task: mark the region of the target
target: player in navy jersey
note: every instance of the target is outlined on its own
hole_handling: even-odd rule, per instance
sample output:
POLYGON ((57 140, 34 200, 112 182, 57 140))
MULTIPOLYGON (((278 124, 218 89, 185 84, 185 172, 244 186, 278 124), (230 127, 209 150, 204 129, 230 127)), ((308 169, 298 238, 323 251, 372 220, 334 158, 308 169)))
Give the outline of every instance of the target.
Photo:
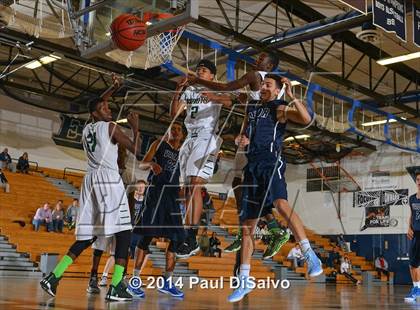
POLYGON ((306 108, 300 101, 294 98, 290 81, 275 74, 266 74, 261 87, 261 99, 257 101, 251 101, 248 105, 241 134, 237 137, 236 142, 240 147, 248 147, 247 153, 248 163, 244 169, 244 176, 240 218, 243 225, 242 231, 243 235, 241 248, 240 285, 227 299, 231 302, 236 302, 240 300, 252 290, 249 275, 251 258, 253 251, 253 235, 257 222, 267 207, 271 208, 273 204, 281 215, 289 221, 291 229, 295 237, 300 244, 308 266, 308 274, 312 277, 319 275, 323 272, 321 263, 311 247, 305 233, 303 225, 298 215, 294 213, 287 200, 287 191, 284 176, 286 165, 281 154, 284 135, 287 121, 304 124, 310 124, 311 117, 306 108), (294 108, 288 108, 288 103, 282 100, 277 99, 284 83, 286 87, 286 94, 293 100, 294 108))
POLYGON ((417 298, 420 297, 420 234, 420 171, 416 171, 415 176, 415 180, 417 189, 417 193, 414 194, 409 197, 409 203, 411 214, 409 220, 409 226, 407 234, 409 240, 411 240, 410 245, 410 249, 409 253, 410 259, 409 265, 411 277, 413 282, 413 286, 409 293, 405 298, 406 301, 416 301, 417 298))
MULTIPOLYGON (((140 270, 146 257, 149 252, 149 245, 154 237, 162 237, 170 240, 166 253, 166 267, 164 277, 164 286, 158 288, 159 292, 165 293, 175 297, 183 297, 184 293, 173 284, 172 277, 176 261, 176 252, 179 246, 183 244, 185 238, 185 234, 179 204, 179 185, 180 171, 178 163, 179 152, 183 136, 182 125, 178 123, 173 123, 170 129, 169 137, 167 139, 157 140, 153 142, 140 165, 140 169, 151 169, 148 179, 149 185, 146 192, 145 202, 139 223, 137 223, 134 232, 141 236, 137 245, 137 255, 135 265, 134 276, 139 276, 140 270)), ((130 281, 129 289, 133 296, 143 298, 144 294, 140 287, 131 285, 136 282, 130 281)))

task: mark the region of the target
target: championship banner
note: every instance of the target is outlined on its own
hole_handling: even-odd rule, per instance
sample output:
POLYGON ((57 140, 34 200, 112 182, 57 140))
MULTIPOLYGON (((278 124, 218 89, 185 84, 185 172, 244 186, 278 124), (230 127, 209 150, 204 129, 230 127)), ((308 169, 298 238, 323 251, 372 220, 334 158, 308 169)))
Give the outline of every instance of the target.
POLYGON ((367 0, 339 0, 339 1, 356 10, 362 12, 360 13, 366 14, 367 10, 367 0))
POLYGON ((406 7, 405 0, 373 0, 373 24, 381 28, 387 32, 392 32, 396 33, 397 37, 406 42, 406 7))
POLYGON ((413 40, 414 44, 420 47, 420 3, 418 4, 415 3, 415 1, 413 1, 413 7, 412 11, 413 21, 413 40))
POLYGON ((385 206, 404 205, 408 205, 409 194, 408 189, 398 189, 400 190, 388 189, 390 190, 368 191, 360 191, 355 193, 354 196, 353 207, 360 208, 380 207, 385 206))

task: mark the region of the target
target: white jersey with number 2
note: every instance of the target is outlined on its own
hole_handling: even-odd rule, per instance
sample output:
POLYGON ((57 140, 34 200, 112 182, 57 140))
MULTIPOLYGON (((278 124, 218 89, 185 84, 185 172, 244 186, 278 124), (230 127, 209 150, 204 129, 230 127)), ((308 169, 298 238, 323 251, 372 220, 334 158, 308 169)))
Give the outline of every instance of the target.
POLYGON ((212 92, 208 88, 201 86, 188 86, 179 100, 186 103, 186 109, 187 115, 184 121, 186 127, 189 135, 194 134, 210 133, 211 134, 217 133, 218 129, 218 122, 222 105, 208 101, 207 97, 202 96, 200 92, 208 91, 212 92))

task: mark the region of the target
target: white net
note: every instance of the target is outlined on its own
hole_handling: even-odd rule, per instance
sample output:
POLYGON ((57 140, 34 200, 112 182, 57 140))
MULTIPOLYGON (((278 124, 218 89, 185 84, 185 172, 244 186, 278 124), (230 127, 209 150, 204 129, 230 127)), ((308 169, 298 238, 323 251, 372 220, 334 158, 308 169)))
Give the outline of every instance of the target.
POLYGON ((180 26, 176 29, 167 32, 163 32, 151 37, 147 38, 146 42, 147 48, 147 57, 145 65, 145 69, 167 63, 172 61, 172 53, 185 28, 185 24, 184 26, 180 26))

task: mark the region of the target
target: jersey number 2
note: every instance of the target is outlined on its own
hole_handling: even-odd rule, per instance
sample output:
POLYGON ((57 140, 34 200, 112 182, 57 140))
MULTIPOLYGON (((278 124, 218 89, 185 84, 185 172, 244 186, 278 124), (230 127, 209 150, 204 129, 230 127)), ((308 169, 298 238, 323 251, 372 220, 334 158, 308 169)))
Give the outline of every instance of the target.
POLYGON ((96 136, 96 132, 92 131, 94 132, 89 132, 89 133, 86 140, 88 149, 91 153, 95 152, 96 144, 97 146, 96 136))
POLYGON ((192 107, 191 108, 191 118, 195 119, 196 115, 198 111, 198 106, 194 106, 192 107))

